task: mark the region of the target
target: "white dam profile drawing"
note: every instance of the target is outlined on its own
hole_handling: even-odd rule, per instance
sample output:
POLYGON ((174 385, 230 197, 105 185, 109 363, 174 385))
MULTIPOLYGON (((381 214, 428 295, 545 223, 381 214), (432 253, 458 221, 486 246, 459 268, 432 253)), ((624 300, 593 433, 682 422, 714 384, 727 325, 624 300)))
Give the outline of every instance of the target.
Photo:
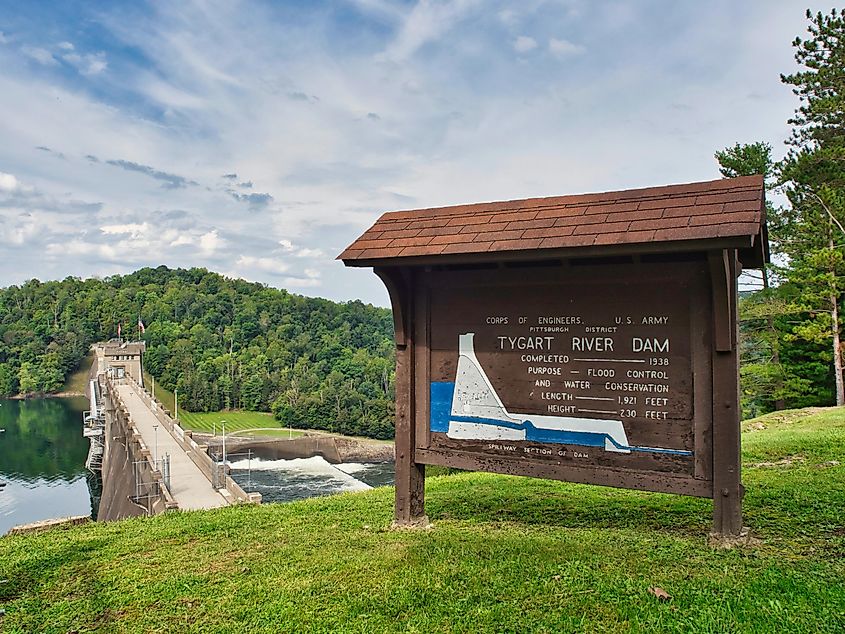
POLYGON ((459 353, 455 383, 431 383, 431 430, 443 432, 451 439, 525 441, 599 447, 609 452, 628 454, 632 452, 664 453, 679 455, 693 455, 690 451, 652 447, 630 446, 622 420, 617 419, 538 415, 508 411, 504 405, 475 354, 474 345, 474 333, 459 334, 459 353))

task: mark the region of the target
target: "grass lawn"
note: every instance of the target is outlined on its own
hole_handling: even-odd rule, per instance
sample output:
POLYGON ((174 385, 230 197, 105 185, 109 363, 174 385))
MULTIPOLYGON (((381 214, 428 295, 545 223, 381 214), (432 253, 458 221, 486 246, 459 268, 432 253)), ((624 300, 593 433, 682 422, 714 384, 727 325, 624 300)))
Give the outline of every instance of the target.
POLYGON ((92 364, 95 358, 95 353, 90 351, 82 360, 79 367, 68 376, 64 385, 61 391, 66 392, 71 392, 84 394, 89 380, 89 372, 92 364))
MULTIPOLYGON (((173 393, 161 387, 158 381, 154 381, 153 377, 144 369, 144 376, 145 386, 147 390, 152 390, 153 382, 155 386, 154 388, 155 396, 164 406, 167 409, 173 414, 175 410, 175 398, 173 393)), ((180 415, 183 413, 181 410, 180 415)))
POLYGON ((215 427, 218 434, 222 433, 221 421, 225 421, 227 434, 250 429, 268 428, 282 430, 282 425, 269 413, 246 411, 227 411, 204 413, 196 413, 180 411, 180 422, 185 428, 197 431, 206 431, 211 432, 215 427))
POLYGON ((435 527, 427 531, 391 531, 392 490, 388 488, 291 503, 167 515, 0 539, 0 605, 0 629, 6 632, 460 632, 845 632, 845 408, 803 416, 771 416, 746 423, 743 440, 745 519, 759 542, 741 549, 717 550, 707 546, 712 504, 707 500, 478 473, 431 477, 427 485, 427 511, 435 527), (672 600, 660 601, 648 591, 651 585, 665 589, 672 600))
POLYGON ((282 438, 296 438, 304 435, 304 432, 296 429, 280 428, 276 429, 268 428, 253 428, 245 429, 230 433, 227 422, 227 435, 236 435, 241 437, 254 436, 282 438))
MULTIPOLYGON (((288 430, 269 413, 248 411, 227 411, 203 413, 197 413, 189 412, 180 407, 179 414, 180 422, 184 428, 202 432, 211 432, 215 430, 218 434, 222 433, 220 421, 226 421, 226 434, 250 430, 251 435, 289 436, 288 430)), ((162 388, 156 382, 155 391, 156 398, 173 414, 175 410, 175 398, 173 393, 162 388)), ((145 371, 145 380, 147 389, 151 389, 153 377, 145 371)), ((302 436, 302 432, 293 430, 292 437, 302 436)))

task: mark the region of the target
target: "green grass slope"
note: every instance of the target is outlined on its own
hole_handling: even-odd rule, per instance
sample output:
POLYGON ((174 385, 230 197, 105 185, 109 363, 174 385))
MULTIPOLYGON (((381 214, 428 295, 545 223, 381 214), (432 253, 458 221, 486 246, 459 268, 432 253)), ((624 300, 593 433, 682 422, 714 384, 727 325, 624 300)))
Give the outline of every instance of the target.
POLYGON ((95 353, 90 351, 82 360, 78 368, 68 375, 61 391, 63 392, 79 394, 85 394, 90 377, 90 370, 95 358, 95 353))
MULTIPOLYGON (((165 389, 154 378, 150 373, 144 370, 144 379, 145 387, 152 392, 154 386, 155 397, 163 404, 165 408, 169 410, 172 416, 175 410, 175 398, 173 392, 165 389)), ((182 413, 180 409, 180 417, 182 413)))
MULTIPOLYGON (((303 435, 299 430, 291 432, 278 421, 271 413, 238 410, 230 411, 199 413, 189 412, 180 407, 179 414, 179 420, 183 427, 195 431, 222 434, 221 421, 225 421, 227 434, 238 432, 249 432, 253 435, 262 435, 288 437, 297 437, 303 435)), ((173 414, 175 410, 175 397, 173 393, 163 388, 156 382, 155 387, 156 398, 173 414)), ((149 373, 144 371, 146 389, 151 389, 153 378, 149 373)))
POLYGON ((840 632, 845 630, 845 409, 765 417, 744 424, 745 519, 760 542, 744 548, 717 550, 706 545, 712 504, 704 500, 468 472, 428 480, 427 509, 435 527, 427 531, 391 531, 392 489, 383 489, 287 504, 177 514, 0 539, 0 604, 0 629, 6 632, 573 632, 840 632), (659 601, 648 591, 657 585, 671 595, 671 601, 659 601))
MULTIPOLYGON (((180 420, 184 427, 196 431, 211 432, 216 429, 217 434, 222 434, 222 424, 224 420, 227 434, 253 429, 265 428, 282 429, 282 424, 269 413, 249 411, 234 410, 228 411, 202 413, 180 412, 180 420)), ((301 435, 301 431, 293 435, 301 435)))

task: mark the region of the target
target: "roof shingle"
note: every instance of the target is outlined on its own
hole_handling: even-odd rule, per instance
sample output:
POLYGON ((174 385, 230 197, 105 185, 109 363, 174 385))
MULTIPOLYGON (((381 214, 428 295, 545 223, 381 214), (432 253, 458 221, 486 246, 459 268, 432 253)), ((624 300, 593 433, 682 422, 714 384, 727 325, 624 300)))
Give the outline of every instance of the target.
POLYGON ((603 245, 729 238, 760 240, 764 221, 764 185, 761 175, 730 179, 612 192, 486 203, 385 213, 338 257, 348 265, 365 265, 374 262, 410 257, 546 249, 562 249, 603 245))

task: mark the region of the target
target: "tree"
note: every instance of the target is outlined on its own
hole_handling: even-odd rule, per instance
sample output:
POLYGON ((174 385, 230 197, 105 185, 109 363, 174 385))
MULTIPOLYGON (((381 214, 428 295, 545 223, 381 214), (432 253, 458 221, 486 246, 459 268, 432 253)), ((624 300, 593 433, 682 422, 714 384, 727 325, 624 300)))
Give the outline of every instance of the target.
POLYGON ((836 404, 845 405, 845 386, 840 339, 843 261, 841 247, 845 240, 843 196, 845 192, 845 72, 845 17, 835 9, 828 14, 807 12, 809 37, 803 40, 799 37, 794 40, 795 58, 802 69, 790 75, 781 75, 782 82, 792 86, 801 103, 790 121, 793 126, 790 153, 781 165, 780 176, 791 206, 784 216, 782 248, 788 260, 787 277, 795 292, 795 305, 807 318, 793 330, 794 336, 810 341, 827 340, 831 351, 836 404))
MULTIPOLYGON (((775 326, 775 317, 785 311, 785 304, 771 286, 771 266, 764 262, 758 280, 762 285, 762 289, 743 297, 740 304, 740 334, 741 391, 746 414, 753 416, 773 409, 780 410, 785 408, 784 391, 784 369, 780 360, 781 334, 775 326)), ((714 154, 723 177, 730 178, 754 175, 763 175, 767 192, 772 189, 775 170, 771 145, 763 142, 747 144, 738 143, 714 154)), ((767 220, 772 241, 777 247, 780 234, 779 210, 766 198, 767 220)), ((756 278, 755 272, 746 271, 744 275, 756 278)))
POLYGON ((17 378, 15 368, 9 363, 0 363, 0 396, 5 397, 14 395, 18 392, 17 378))
POLYGON ((25 362, 21 364, 19 372, 19 383, 20 389, 23 394, 28 394, 37 392, 39 388, 40 383, 37 375, 37 371, 32 362, 25 362))
POLYGON ((190 411, 213 411, 226 408, 272 409, 278 416, 301 427, 336 427, 349 433, 391 435, 393 417, 389 407, 372 406, 369 401, 392 394, 393 368, 392 322, 389 310, 357 302, 339 303, 296 295, 241 280, 231 280, 203 269, 171 269, 160 267, 143 269, 129 275, 87 280, 68 278, 60 282, 30 282, 0 290, 0 394, 11 396, 21 391, 38 392, 60 389, 67 372, 77 367, 91 343, 115 336, 117 323, 123 323, 126 335, 131 335, 139 315, 144 316, 146 349, 145 366, 163 389, 179 389, 180 405, 190 411))

